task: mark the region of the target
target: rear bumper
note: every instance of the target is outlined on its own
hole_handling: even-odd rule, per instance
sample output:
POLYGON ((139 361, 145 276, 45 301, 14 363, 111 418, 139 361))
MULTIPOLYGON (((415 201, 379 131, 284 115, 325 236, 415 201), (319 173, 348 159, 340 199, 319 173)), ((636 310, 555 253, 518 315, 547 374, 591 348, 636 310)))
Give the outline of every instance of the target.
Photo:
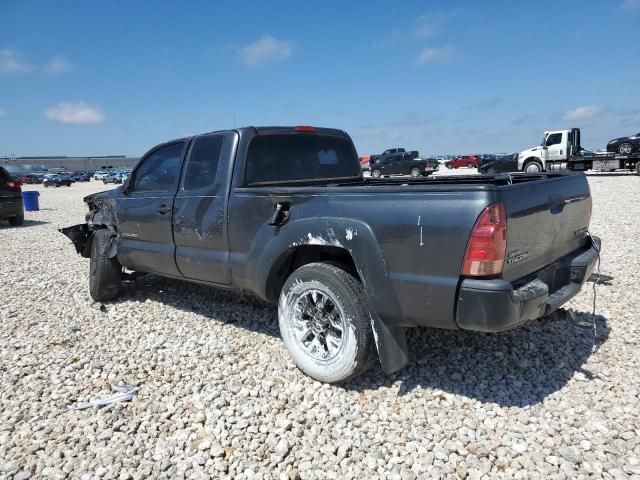
POLYGON ((489 332, 498 332, 516 327, 526 322, 549 314, 565 303, 578 293, 591 274, 597 260, 600 247, 600 238, 593 237, 598 249, 593 247, 565 256, 531 277, 522 285, 516 288, 510 283, 502 279, 488 280, 463 279, 457 299, 456 322, 461 329, 489 332), (563 279, 559 285, 557 279, 563 279))
POLYGON ((14 198, 4 198, 0 199, 0 218, 4 219, 13 217, 19 215, 23 213, 23 202, 21 197, 14 198))

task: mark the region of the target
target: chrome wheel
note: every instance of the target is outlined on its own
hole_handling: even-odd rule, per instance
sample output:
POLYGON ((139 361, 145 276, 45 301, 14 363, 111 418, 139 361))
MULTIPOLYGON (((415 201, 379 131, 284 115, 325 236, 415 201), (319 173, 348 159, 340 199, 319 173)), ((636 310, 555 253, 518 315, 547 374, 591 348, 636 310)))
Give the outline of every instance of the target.
POLYGON ((381 176, 381 171, 376 169, 377 170, 373 170, 372 175, 373 178, 380 178, 381 176))
POLYGON ((414 168, 410 170, 410 175, 415 178, 419 177, 421 173, 419 168, 414 168))
POLYGON ((629 143, 622 143, 618 148, 618 152, 623 155, 627 155, 631 154, 633 150, 633 146, 629 143))
POLYGON ((526 173, 540 173, 542 170, 541 166, 538 162, 534 161, 532 161, 526 165, 525 170, 526 173))
POLYGON ((341 350, 343 343, 345 328, 344 315, 329 294, 316 289, 308 290, 298 297, 293 306, 292 326, 294 331, 294 335, 300 346, 313 359, 326 361, 335 357, 341 350))

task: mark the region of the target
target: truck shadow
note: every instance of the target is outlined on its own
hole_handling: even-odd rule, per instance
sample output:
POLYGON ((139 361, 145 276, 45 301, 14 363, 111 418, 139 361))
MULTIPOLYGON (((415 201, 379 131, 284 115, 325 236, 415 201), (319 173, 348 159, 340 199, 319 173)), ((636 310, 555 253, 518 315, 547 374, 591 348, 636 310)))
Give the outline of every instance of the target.
POLYGON ((612 285, 612 281, 614 280, 614 277, 609 275, 594 273, 592 273, 589 278, 587 282, 596 282, 597 280, 597 284, 600 285, 608 286, 612 285))
MULTIPOLYGON (((575 376, 585 381, 593 380, 594 375, 583 367, 592 353, 594 340, 591 313, 576 312, 576 323, 567 320, 552 322, 535 321, 511 331, 493 334, 459 331, 450 331, 424 328, 408 330, 410 362, 404 369, 389 377, 373 370, 348 384, 345 388, 358 390, 373 389, 401 381, 398 397, 419 389, 447 392, 483 402, 493 402, 503 406, 523 407, 541 402, 549 395, 561 389, 575 376)), ((610 331, 605 317, 596 314, 597 346, 602 345, 608 338, 610 331)))
POLYGON ((595 178, 602 177, 616 177, 623 176, 636 175, 635 169, 634 171, 628 171, 606 172, 601 172, 585 173, 586 176, 595 178))
POLYGON ((36 220, 31 220, 25 219, 24 223, 20 226, 12 226, 6 221, 0 221, 0 230, 9 229, 16 229, 18 230, 24 228, 42 225, 48 224, 51 222, 36 220))
POLYGON ((141 276, 133 280, 123 282, 123 290, 116 303, 129 300, 141 302, 148 300, 156 301, 187 313, 193 312, 203 316, 212 321, 220 322, 224 324, 235 324, 244 329, 279 337, 279 329, 277 321, 277 311, 275 307, 253 296, 225 290, 149 274, 141 276))
MULTIPOLYGON (((443 392, 460 395, 482 402, 493 402, 503 406, 523 407, 541 402, 549 395, 560 390, 575 376, 587 382, 595 377, 583 366, 592 353, 593 342, 592 317, 590 312, 575 312, 577 321, 534 321, 514 330, 495 334, 425 328, 407 329, 410 361, 407 366, 395 374, 385 375, 377 362, 365 374, 337 387, 353 391, 374 391, 400 382, 399 397, 421 390, 428 390, 430 395, 439 395, 443 392)), ((276 307, 251 296, 152 275, 146 275, 125 283, 122 294, 116 302, 133 301, 143 302, 150 299, 185 312, 195 312, 213 322, 232 324, 253 332, 279 337, 276 307)), ((610 332, 607 319, 596 314, 597 337, 598 346, 607 341, 610 332)))

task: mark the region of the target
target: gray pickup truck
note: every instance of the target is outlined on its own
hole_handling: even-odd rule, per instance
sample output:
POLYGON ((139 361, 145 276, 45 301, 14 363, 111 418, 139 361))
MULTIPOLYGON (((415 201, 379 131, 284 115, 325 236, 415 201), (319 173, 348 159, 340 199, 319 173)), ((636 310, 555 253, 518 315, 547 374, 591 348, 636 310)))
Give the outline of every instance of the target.
POLYGON ((360 374, 372 365, 377 353, 385 373, 399 370, 407 361, 406 327, 419 326, 497 333, 551 313, 577 293, 588 278, 597 259, 600 241, 588 233, 592 198, 584 175, 553 173, 448 177, 389 180, 363 178, 355 148, 349 136, 341 130, 307 127, 249 127, 182 138, 155 147, 145 154, 123 186, 84 198, 88 206, 87 223, 62 229, 82 255, 90 258, 89 292, 96 301, 116 298, 125 268, 250 293, 277 305, 281 336, 296 365, 309 376, 325 382, 340 382, 360 374))

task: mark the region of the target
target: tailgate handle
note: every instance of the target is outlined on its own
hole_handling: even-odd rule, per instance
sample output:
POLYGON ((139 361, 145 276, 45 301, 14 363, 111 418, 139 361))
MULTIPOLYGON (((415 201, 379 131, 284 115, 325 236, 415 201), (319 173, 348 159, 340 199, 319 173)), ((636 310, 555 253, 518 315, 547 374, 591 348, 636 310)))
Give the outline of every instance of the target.
POLYGON ((565 205, 581 201, 587 199, 588 195, 580 194, 582 195, 565 196, 567 197, 558 195, 549 197, 549 208, 552 213, 558 213, 562 211, 565 205))
POLYGON ((289 219, 290 211, 291 204, 287 202, 278 202, 276 205, 275 211, 268 225, 275 226, 281 226, 285 224, 289 219))
POLYGON ((577 196, 565 197, 564 199, 564 203, 567 204, 568 204, 584 200, 588 198, 588 196, 586 195, 575 195, 577 196))

